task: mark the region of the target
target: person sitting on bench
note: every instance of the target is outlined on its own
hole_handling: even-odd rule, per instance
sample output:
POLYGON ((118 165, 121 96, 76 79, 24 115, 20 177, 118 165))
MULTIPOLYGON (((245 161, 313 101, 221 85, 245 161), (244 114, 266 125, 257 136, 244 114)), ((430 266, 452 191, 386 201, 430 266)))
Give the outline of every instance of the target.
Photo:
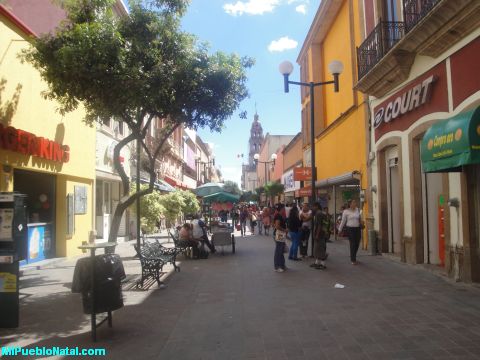
POLYGON ((198 258, 199 252, 199 241, 194 239, 192 236, 192 233, 190 224, 185 223, 180 229, 178 234, 179 244, 180 247, 188 247, 192 248, 192 257, 194 258, 198 258))
POLYGON ((215 253, 216 252, 215 248, 208 238, 206 229, 206 225, 204 221, 200 219, 200 217, 198 214, 194 216, 194 220, 192 222, 192 227, 193 225, 192 231, 193 239, 196 240, 200 241, 209 248, 211 253, 215 253))

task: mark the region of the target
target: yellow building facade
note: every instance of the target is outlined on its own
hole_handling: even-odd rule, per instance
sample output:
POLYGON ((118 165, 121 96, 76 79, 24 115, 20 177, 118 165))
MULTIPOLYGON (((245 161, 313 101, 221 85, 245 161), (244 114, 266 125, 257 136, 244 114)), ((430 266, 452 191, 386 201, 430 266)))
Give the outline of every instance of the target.
MULTIPOLYGON (((334 92, 333 84, 315 87, 315 163, 317 170, 317 197, 323 206, 328 206, 330 213, 340 215, 342 206, 350 199, 355 199, 360 202, 365 220, 368 213, 368 204, 364 196, 368 184, 367 161, 367 134, 368 128, 367 121, 368 111, 364 96, 353 88, 357 79, 356 48, 362 40, 361 8, 358 1, 350 0, 339 1, 335 0, 323 0, 318 10, 297 60, 301 68, 301 82, 321 82, 333 80, 333 76, 328 72, 328 66, 331 61, 338 60, 343 63, 344 69, 339 78, 339 92, 334 92)), ((302 107, 302 125, 304 166, 310 166, 310 98, 309 89, 305 87, 301 91, 302 107)))
POLYGON ((94 199, 93 194, 95 174, 95 128, 86 125, 82 122, 85 112, 81 109, 62 116, 58 111, 59 104, 42 96, 48 85, 40 78, 40 74, 29 63, 22 63, 18 56, 22 50, 30 47, 29 38, 36 35, 31 30, 4 7, 0 4, 0 179, 0 191, 14 191, 27 195, 26 202, 27 218, 29 233, 36 232, 35 243, 29 241, 28 263, 48 258, 63 256, 72 256, 82 253, 77 247, 89 239, 89 233, 94 227, 93 209, 94 199))

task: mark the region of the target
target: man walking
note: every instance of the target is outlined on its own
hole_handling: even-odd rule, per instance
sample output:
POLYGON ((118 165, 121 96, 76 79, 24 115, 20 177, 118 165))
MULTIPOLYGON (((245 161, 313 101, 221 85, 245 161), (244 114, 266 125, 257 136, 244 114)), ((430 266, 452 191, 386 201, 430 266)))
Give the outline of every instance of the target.
POLYGON ((313 205, 314 215, 314 228, 313 239, 315 262, 309 266, 311 267, 320 270, 326 269, 326 265, 325 262, 328 256, 326 252, 326 236, 328 231, 325 227, 326 221, 325 222, 326 215, 321 209, 321 205, 317 202, 313 205))
POLYGON ((301 232, 300 239, 300 254, 303 258, 307 258, 308 245, 311 229, 312 212, 309 207, 308 203, 304 203, 301 211, 299 215, 302 222, 301 232))

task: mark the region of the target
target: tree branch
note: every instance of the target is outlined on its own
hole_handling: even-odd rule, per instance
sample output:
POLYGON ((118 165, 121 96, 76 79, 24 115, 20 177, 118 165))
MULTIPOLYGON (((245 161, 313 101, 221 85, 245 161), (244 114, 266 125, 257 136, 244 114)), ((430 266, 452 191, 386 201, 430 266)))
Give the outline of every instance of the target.
POLYGON ((121 149, 136 138, 136 134, 132 131, 128 136, 124 138, 116 145, 114 149, 113 160, 115 169, 118 173, 122 180, 123 190, 123 194, 124 196, 128 194, 130 190, 129 189, 129 185, 130 181, 120 161, 120 153, 121 149))

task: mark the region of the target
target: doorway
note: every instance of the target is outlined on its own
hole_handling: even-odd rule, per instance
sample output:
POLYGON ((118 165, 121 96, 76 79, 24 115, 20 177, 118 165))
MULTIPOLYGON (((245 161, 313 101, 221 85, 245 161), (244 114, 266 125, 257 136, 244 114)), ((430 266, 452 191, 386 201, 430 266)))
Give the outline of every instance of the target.
POLYGON ((398 162, 398 157, 394 157, 387 160, 387 193, 388 215, 388 252, 398 255, 401 255, 401 242, 400 235, 401 231, 400 224, 400 178, 398 162))
POLYGON ((21 193, 26 195, 27 222, 28 230, 28 244, 27 261, 29 263, 42 260, 48 258, 52 258, 56 256, 55 228, 56 220, 56 201, 55 176, 50 174, 16 169, 14 171, 14 191, 21 193))
POLYGON ((443 175, 440 173, 422 173, 422 191, 423 213, 424 246, 424 263, 428 264, 441 265, 439 239, 439 199, 443 192, 443 175))

